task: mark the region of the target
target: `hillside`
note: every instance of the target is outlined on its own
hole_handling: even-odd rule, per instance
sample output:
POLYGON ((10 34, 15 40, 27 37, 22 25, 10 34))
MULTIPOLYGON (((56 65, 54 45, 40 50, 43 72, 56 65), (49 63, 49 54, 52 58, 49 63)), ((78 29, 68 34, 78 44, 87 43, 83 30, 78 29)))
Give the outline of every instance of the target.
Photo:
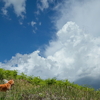
POLYGON ((15 71, 5 70, 0 68, 0 83, 1 85, 3 83, 3 79, 8 79, 6 80, 13 79, 14 79, 15 83, 15 84, 12 88, 12 89, 5 93, 6 92, 0 92, 0 100, 100 100, 100 90, 96 91, 92 88, 91 88, 84 86, 80 86, 76 84, 72 83, 71 83, 67 80, 56 80, 55 78, 51 79, 42 80, 42 79, 38 77, 28 76, 22 73, 20 74, 22 75, 18 75, 17 72, 18 71, 13 70, 15 71))

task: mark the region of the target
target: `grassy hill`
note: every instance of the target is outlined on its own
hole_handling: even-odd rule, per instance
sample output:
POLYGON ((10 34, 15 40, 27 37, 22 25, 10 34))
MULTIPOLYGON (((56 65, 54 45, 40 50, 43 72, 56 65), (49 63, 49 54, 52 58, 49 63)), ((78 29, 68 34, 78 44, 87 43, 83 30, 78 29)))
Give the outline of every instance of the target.
POLYGON ((51 79, 42 80, 42 79, 38 77, 28 76, 22 73, 20 74, 22 75, 17 75, 17 71, 13 70, 15 71, 5 70, 0 68, 0 83, 1 85, 3 83, 3 79, 14 79, 15 83, 15 84, 9 91, 5 93, 6 92, 0 92, 0 100, 100 100, 100 90, 96 91, 92 88, 91 88, 84 86, 80 86, 76 84, 72 83, 71 83, 67 80, 56 80, 55 78, 51 79))

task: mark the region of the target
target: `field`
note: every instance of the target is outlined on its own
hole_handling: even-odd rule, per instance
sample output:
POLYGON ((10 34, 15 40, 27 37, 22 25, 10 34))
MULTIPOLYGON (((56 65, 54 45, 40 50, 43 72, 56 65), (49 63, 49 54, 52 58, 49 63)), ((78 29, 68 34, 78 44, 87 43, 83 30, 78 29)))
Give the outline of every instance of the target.
POLYGON ((15 85, 11 88, 12 89, 6 92, 0 92, 0 100, 100 100, 100 92, 99 90, 97 91, 92 88, 90 88, 84 85, 85 86, 80 86, 76 84, 72 83, 71 83, 67 80, 56 80, 56 78, 50 79, 48 79, 44 80, 38 77, 28 76, 22 73, 21 75, 17 75, 17 71, 13 71, 5 70, 0 68, 0 84, 4 83, 3 82, 2 78, 3 79, 14 79, 15 83, 15 85))

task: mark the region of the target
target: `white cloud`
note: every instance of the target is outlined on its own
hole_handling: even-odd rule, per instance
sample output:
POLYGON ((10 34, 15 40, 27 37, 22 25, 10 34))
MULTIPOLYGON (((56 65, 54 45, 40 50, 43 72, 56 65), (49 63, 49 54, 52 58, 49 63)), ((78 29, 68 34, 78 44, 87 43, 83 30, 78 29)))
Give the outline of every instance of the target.
POLYGON ((49 7, 48 0, 41 0, 42 5, 40 5, 42 6, 38 5, 38 8, 43 11, 45 9, 49 7))
POLYGON ((2 9, 3 14, 6 15, 7 15, 8 11, 7 8, 12 7, 13 6, 15 14, 16 14, 18 18, 20 15, 23 19, 24 17, 24 15, 26 12, 25 8, 26 4, 25 5, 26 0, 3 0, 3 1, 5 4, 3 8, 2 9))
POLYGON ((37 27, 34 25, 37 24, 36 22, 32 21, 29 23, 27 24, 30 25, 35 29, 33 29, 33 33, 36 33, 37 27))
POLYGON ((4 15, 7 15, 7 10, 3 8, 2 7, 2 11, 4 15))
POLYGON ((42 11, 45 9, 49 8, 49 3, 53 3, 54 2, 54 0, 40 0, 40 3, 37 4, 38 9, 40 9, 42 11), (40 4, 41 3, 41 4, 40 4))
POLYGON ((31 26, 34 27, 34 26, 36 23, 37 22, 31 21, 31 26))
POLYGON ((99 72, 100 68, 100 37, 96 38, 84 33, 76 24, 72 22, 67 22, 57 33, 57 40, 52 40, 44 53, 45 53, 45 57, 39 56, 39 51, 38 50, 30 54, 26 54, 22 55, 23 54, 18 54, 14 57, 12 57, 12 59, 5 63, 0 63, 0 67, 12 70, 12 69, 16 69, 20 72, 23 72, 28 75, 32 75, 39 76, 44 79, 49 78, 56 77, 59 79, 67 79, 72 82, 85 77, 99 78, 100 74, 99 72))
POLYGON ((72 22, 68 22, 68 23, 64 25, 62 29, 59 32, 58 30, 57 37, 58 39, 55 41, 50 42, 50 44, 47 48, 46 52, 45 53, 46 57, 52 59, 58 63, 56 64, 60 67, 59 68, 63 69, 63 74, 65 75, 61 78, 63 78, 67 76, 69 80, 74 81, 72 80, 77 80, 77 78, 81 78, 87 76, 95 77, 99 77, 100 63, 99 64, 100 56, 100 45, 99 47, 100 41, 100 37, 96 38, 97 37, 93 37, 88 34, 86 34, 80 30, 78 26, 74 23, 72 22))
POLYGON ((35 29, 34 31, 33 29, 33 33, 36 33, 35 29))
POLYGON ((95 36, 98 36, 100 32, 100 27, 99 29, 100 23, 100 15, 99 11, 100 7, 100 0, 69 0, 65 1, 63 2, 65 3, 59 4, 60 6, 57 5, 57 7, 55 7, 55 9, 57 12, 57 14, 54 20, 56 25, 56 27, 58 30, 61 29, 62 26, 68 21, 72 21, 76 23, 78 25, 83 29, 89 33, 95 36))
POLYGON ((20 25, 24 24, 22 23, 24 22, 19 22, 20 25))
POLYGON ((43 23, 39 22, 39 26, 40 25, 43 23))
POLYGON ((37 16, 38 15, 40 14, 39 10, 38 10, 34 12, 37 16))

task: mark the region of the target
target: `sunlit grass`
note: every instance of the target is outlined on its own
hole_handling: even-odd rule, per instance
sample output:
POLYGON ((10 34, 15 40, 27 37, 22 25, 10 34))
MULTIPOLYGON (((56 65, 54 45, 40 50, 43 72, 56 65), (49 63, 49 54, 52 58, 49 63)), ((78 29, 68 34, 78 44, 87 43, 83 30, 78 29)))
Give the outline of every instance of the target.
MULTIPOLYGON (((9 77, 14 79, 15 83, 15 85, 7 92, 0 92, 0 100, 100 100, 100 90, 96 91, 92 88, 89 88, 85 86, 80 86, 76 84, 72 83, 71 83, 67 80, 61 80, 51 79, 43 80, 38 77, 29 76, 29 77, 23 74, 14 76, 12 76, 16 74, 13 74, 17 72, 10 72, 12 73, 11 75, 9 70, 9 72, 10 76, 8 77, 6 73, 3 78, 3 75, 1 75, 2 77, 0 81, 0 83, 3 83, 2 79, 5 77, 7 79, 9 79, 9 77)), ((2 72, 3 74, 5 73, 3 72, 2 72)), ((4 71, 6 70, 1 70, 4 71)))

